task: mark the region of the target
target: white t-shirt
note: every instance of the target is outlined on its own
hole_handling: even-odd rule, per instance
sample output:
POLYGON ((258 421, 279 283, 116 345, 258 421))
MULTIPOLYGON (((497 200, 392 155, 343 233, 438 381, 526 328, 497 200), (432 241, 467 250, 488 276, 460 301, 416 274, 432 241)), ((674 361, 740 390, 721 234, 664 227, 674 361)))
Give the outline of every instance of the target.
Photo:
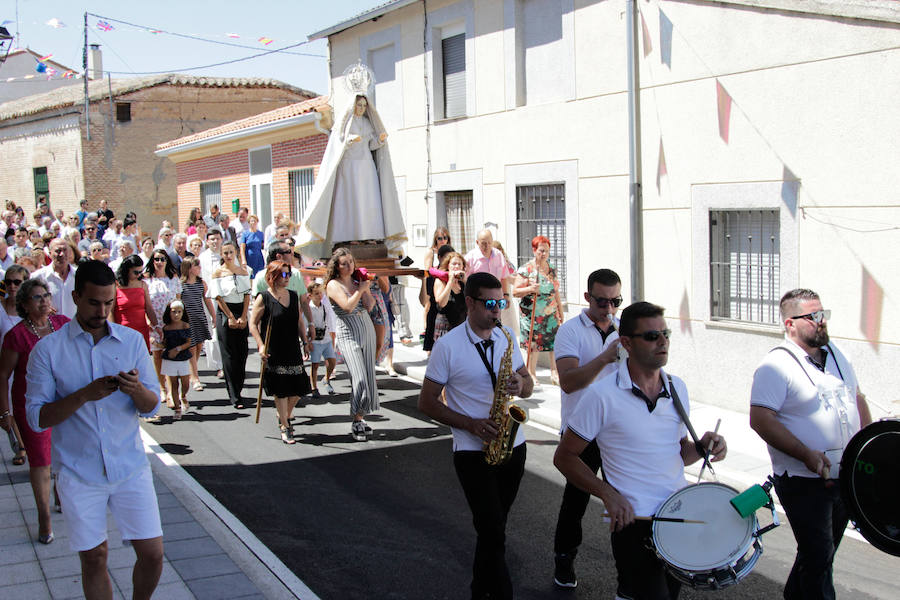
MULTIPOLYGON (((579 366, 583 366, 598 356, 619 338, 618 329, 618 319, 611 317, 612 323, 616 329, 606 337, 605 341, 592 320, 587 316, 585 308, 578 316, 563 323, 558 330, 555 340, 555 358, 557 362, 563 358, 577 358, 579 366)), ((564 433, 569 417, 577 405, 586 388, 569 393, 561 390, 560 394, 561 402, 561 418, 560 433, 564 433)), ((595 379, 595 381, 603 378, 616 371, 617 363, 613 362, 604 366, 595 379)))
MULTIPOLYGON (((652 516, 670 495, 688 484, 684 477, 684 464, 681 454, 681 440, 688 433, 670 397, 660 397, 651 413, 645 401, 632 393, 632 383, 626 361, 618 362, 619 367, 615 374, 596 381, 587 388, 574 412, 570 415, 568 429, 586 441, 596 439, 601 453, 604 474, 608 483, 627 499, 638 516, 652 516)), ((681 379, 673 376, 673 382, 686 413, 690 414, 687 388, 681 379)), ((664 388, 670 395, 667 375, 661 371, 664 388)))
MULTIPOLYGON (((483 341, 471 329, 467 320, 462 326, 456 327, 442 336, 434 345, 425 374, 426 378, 444 387, 448 408, 472 418, 489 418, 495 390, 493 382, 475 344, 483 341)), ((484 443, 480 438, 463 429, 451 428, 453 435, 453 451, 469 450, 482 451, 484 443)), ((494 373, 498 373, 503 354, 507 347, 506 337, 495 328, 491 331, 492 348, 486 350, 487 359, 492 364, 494 373)), ((505 328, 513 341, 512 370, 517 371, 524 366, 524 361, 512 330, 505 328)), ((521 428, 517 432, 514 447, 525 442, 524 434, 521 428)))
MULTIPOLYGON (((805 445, 815 451, 843 450, 849 440, 860 428, 860 420, 856 403, 858 383, 852 364, 832 342, 828 346, 824 373, 811 363, 806 352, 791 340, 785 339, 783 343, 765 356, 754 374, 751 392, 751 406, 759 406, 775 411, 777 420, 805 445)), ((770 446, 768 447, 774 474, 807 477, 818 477, 800 461, 770 446)), ((833 464, 836 457, 829 454, 829 458, 833 464)))
POLYGON ((315 328, 324 328, 326 331, 326 336, 323 341, 330 343, 332 339, 328 334, 336 331, 336 317, 327 296, 323 295, 322 300, 319 307, 316 307, 312 300, 309 301, 309 307, 313 323, 315 328))

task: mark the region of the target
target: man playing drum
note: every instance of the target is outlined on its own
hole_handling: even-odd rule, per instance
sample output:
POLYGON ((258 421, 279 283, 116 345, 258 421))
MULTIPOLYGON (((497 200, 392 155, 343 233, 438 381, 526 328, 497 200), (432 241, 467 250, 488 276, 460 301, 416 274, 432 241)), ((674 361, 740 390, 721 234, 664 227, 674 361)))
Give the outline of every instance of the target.
POLYGON ((786 334, 784 342, 768 353, 754 374, 751 396, 750 425, 768 445, 775 478, 775 489, 790 522, 797 544, 797 555, 784 589, 784 598, 836 598, 832 577, 833 558, 848 522, 848 514, 842 501, 837 480, 839 463, 845 447, 857 430, 871 422, 871 416, 850 361, 829 340, 827 325, 831 310, 823 310, 819 296, 812 290, 796 289, 786 293, 779 303, 786 334))
MULTIPOLYGON (((618 597, 632 599, 668 599, 677 597, 681 584, 666 572, 663 564, 649 546, 652 521, 648 519, 671 494, 686 485, 684 466, 700 460, 701 454, 687 436, 686 428, 674 404, 676 396, 689 414, 688 392, 681 379, 664 374, 662 367, 667 363, 670 331, 663 316, 663 308, 647 302, 636 302, 622 312, 619 328, 621 342, 629 357, 620 363, 616 372, 591 384, 585 391, 569 420, 553 462, 570 483, 602 499, 610 519, 611 543, 618 575, 618 597), (580 457, 592 439, 596 440, 602 458, 605 480, 601 480, 580 457)), ((714 456, 713 461, 723 460, 727 451, 724 437, 707 431, 699 441, 714 456)))

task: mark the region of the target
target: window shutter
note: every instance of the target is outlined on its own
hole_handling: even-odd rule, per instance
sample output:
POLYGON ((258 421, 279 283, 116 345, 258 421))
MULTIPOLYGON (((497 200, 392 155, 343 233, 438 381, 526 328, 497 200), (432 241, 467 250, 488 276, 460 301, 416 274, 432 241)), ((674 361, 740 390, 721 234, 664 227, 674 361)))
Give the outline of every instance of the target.
POLYGON ((452 118, 466 115, 465 33, 461 33, 442 40, 442 66, 444 86, 444 118, 452 118))

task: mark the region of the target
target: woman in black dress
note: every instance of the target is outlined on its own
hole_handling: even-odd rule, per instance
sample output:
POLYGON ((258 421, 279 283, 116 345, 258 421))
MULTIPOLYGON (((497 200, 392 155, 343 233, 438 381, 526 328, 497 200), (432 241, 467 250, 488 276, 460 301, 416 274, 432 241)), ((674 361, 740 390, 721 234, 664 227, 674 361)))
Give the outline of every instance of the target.
POLYGON ((282 440, 286 444, 294 444, 290 415, 300 396, 309 393, 312 389, 308 378, 303 368, 300 338, 303 338, 303 349, 310 350, 299 306, 299 299, 296 293, 287 289, 291 274, 291 265, 281 261, 272 261, 267 265, 265 279, 268 287, 266 291, 257 295, 251 312, 250 331, 257 343, 261 359, 266 366, 262 384, 267 394, 273 396, 278 416, 282 440), (264 339, 270 322, 272 330, 267 346, 264 339))
MULTIPOLYGON (((425 336, 423 344, 423 349, 430 354, 432 348, 435 340, 435 322, 439 312, 439 308, 434 293, 434 285, 437 278, 433 275, 434 269, 429 269, 429 275, 423 282, 428 300, 426 318, 426 325, 425 336)), ((454 248, 449 245, 443 245, 438 250, 437 256, 439 266, 447 254, 454 252, 454 248)))

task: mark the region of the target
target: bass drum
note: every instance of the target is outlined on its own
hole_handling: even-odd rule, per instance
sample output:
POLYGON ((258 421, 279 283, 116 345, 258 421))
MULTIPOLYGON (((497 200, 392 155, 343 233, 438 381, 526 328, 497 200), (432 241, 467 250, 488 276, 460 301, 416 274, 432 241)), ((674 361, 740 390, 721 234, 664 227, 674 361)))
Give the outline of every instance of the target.
POLYGON ((854 525, 868 542, 880 550, 900 557, 900 419, 884 419, 866 426, 851 439, 842 456, 839 477, 842 497, 854 525))

